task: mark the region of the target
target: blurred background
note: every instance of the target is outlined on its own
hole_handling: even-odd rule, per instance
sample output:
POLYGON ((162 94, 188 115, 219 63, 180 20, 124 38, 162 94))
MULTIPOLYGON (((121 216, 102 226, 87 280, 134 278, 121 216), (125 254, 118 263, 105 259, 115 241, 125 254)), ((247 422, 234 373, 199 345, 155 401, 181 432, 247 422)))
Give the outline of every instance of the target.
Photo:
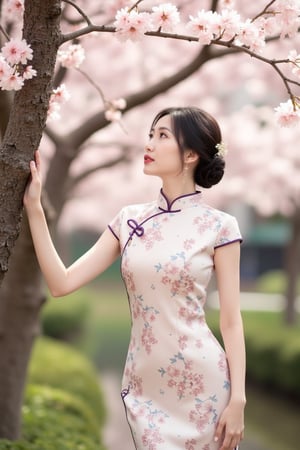
MULTIPOLYGON (((273 109, 287 97, 283 83, 271 66, 244 54, 213 47, 201 48, 195 43, 147 37, 141 43, 121 42, 109 33, 93 34, 79 40, 87 55, 81 70, 65 69, 58 65, 56 83, 64 82, 72 97, 61 109, 59 121, 49 121, 41 145, 45 185, 44 204, 52 225, 52 231, 59 253, 66 264, 71 263, 93 244, 122 206, 156 199, 160 185, 159 180, 143 175, 143 154, 152 118, 161 109, 168 106, 195 105, 207 110, 219 121, 228 150, 226 175, 219 185, 203 192, 205 201, 236 216, 244 238, 241 257, 241 305, 244 319, 247 350, 247 383, 246 436, 241 450, 299 450, 300 382, 299 296, 300 292, 300 128, 279 128, 275 122, 273 109), (102 95, 109 100, 125 98, 129 106, 119 122, 106 122, 102 95)), ((50 366, 59 368, 66 357, 51 348, 60 341, 82 354, 92 363, 103 398, 98 416, 107 450, 134 450, 119 393, 121 379, 130 333, 130 317, 126 293, 121 280, 118 261, 100 277, 86 287, 62 300, 52 300, 49 296, 41 314, 42 340, 35 348, 29 372, 29 383, 44 383, 50 366)), ((106 0, 100 4, 96 1, 77 2, 97 23, 110 23, 117 9, 127 2, 106 0)), ((291 39, 270 41, 263 52, 266 57, 284 58, 291 49, 300 47, 299 35, 291 39)), ((5 291, 24 297, 28 291, 21 276, 23 267, 17 256, 13 262, 14 277, 6 281, 5 291)), ((218 299, 212 282, 207 304, 207 319, 218 339, 218 299)), ((243 17, 254 17, 268 2, 255 2, 236 1, 235 6, 243 17)), ((66 31, 75 29, 79 13, 66 3, 63 24, 66 31)), ((181 1, 172 2, 179 6, 183 19, 199 11, 199 1, 181 1)), ((30 277, 32 292, 40 297, 46 290, 35 277, 30 277)), ((208 8, 215 2, 203 1, 200 8, 208 8)), ((81 379, 74 368, 71 377, 81 379)), ((145 7, 161 2, 145 2, 145 7)), ((81 387, 74 384, 74 393, 81 387)), ((21 232, 28 237, 28 229, 21 232)))
MULTIPOLYGON (((300 179, 299 128, 280 128, 275 124, 273 108, 287 97, 278 75, 268 65, 242 54, 218 54, 212 51, 205 62, 187 77, 124 114, 121 123, 113 123, 91 134, 79 148, 69 167, 56 230, 56 237, 61 255, 68 264, 91 246, 123 205, 156 199, 160 185, 158 180, 143 175, 143 151, 151 121, 157 111, 167 106, 196 105, 208 111, 219 120, 228 149, 226 175, 219 185, 204 192, 205 201, 236 215, 244 238, 241 260, 241 302, 245 324, 248 366, 247 379, 246 438, 241 448, 247 450, 299 450, 298 430, 300 415, 300 342, 299 338, 300 248, 300 179)), ((63 301, 48 303, 44 311, 44 333, 51 335, 56 327, 54 337, 67 340, 84 352, 94 363, 99 373, 100 383, 106 395, 108 414, 105 437, 109 450, 134 450, 118 392, 130 334, 130 317, 126 294, 121 281, 118 262, 87 288, 63 301), (74 323, 68 328, 69 315, 74 316, 74 323)), ((197 58, 199 47, 192 43, 146 39, 142 43, 120 42, 104 35, 87 37, 82 43, 86 49, 84 68, 110 99, 136 95, 142 97, 146 91, 179 72, 197 58)), ((55 132, 70 138, 77 127, 84 131, 90 116, 99 110, 100 100, 92 85, 83 84, 82 73, 68 71, 66 82, 72 97, 62 110, 63 120, 55 125, 55 132)), ((57 151, 52 123, 42 145, 45 162, 51 171, 57 151)), ((212 284, 207 310, 208 320, 218 338, 218 301, 212 284)), ((269 43, 265 55, 286 55, 287 49, 299 45, 299 36, 292 42, 285 41, 269 43)), ((262 9, 264 2, 240 2, 235 5, 244 17, 250 17, 262 9)), ((198 2, 178 2, 182 15, 196 14, 198 2)), ((49 172, 45 183, 51 196, 50 178, 49 172)))

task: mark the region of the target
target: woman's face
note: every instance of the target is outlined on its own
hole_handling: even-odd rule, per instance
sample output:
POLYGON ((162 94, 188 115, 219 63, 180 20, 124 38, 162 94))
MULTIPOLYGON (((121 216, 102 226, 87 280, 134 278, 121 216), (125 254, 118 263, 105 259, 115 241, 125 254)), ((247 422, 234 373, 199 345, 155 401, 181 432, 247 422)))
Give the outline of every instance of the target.
POLYGON ((175 178, 182 174, 182 161, 178 144, 172 130, 171 119, 169 115, 166 115, 159 119, 152 129, 150 130, 148 143, 145 148, 144 163, 144 173, 150 175, 155 175, 162 178, 171 177, 175 178))

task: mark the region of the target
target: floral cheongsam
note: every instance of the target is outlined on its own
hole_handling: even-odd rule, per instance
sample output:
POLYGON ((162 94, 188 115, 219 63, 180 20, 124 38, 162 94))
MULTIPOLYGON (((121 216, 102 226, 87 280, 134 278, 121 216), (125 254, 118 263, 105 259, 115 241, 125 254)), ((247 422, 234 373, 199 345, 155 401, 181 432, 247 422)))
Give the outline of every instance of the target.
POLYGON ((121 270, 128 295, 132 321, 131 336, 123 378, 121 393, 136 449, 141 450, 218 450, 220 444, 214 442, 214 433, 220 414, 228 402, 230 393, 230 383, 227 363, 224 351, 206 324, 204 309, 207 287, 214 268, 214 254, 215 248, 242 240, 236 218, 207 205, 203 201, 200 192, 182 196, 169 203, 161 190, 157 201, 145 204, 128 206, 122 209, 108 227, 119 241, 122 255, 121 270))

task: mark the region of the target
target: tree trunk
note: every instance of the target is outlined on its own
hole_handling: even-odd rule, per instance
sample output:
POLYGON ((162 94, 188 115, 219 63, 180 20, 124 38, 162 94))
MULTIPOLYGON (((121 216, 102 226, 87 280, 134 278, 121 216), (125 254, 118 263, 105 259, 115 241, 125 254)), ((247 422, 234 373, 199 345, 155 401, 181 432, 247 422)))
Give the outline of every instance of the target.
POLYGON ((0 319, 0 438, 17 439, 20 434, 21 409, 28 362, 35 336, 39 333, 39 310, 45 299, 41 275, 36 258, 26 217, 24 217, 19 238, 13 251, 8 271, 1 288, 0 319))
POLYGON ((294 325, 297 320, 296 297, 297 299, 297 281, 299 276, 300 270, 300 210, 299 208, 291 219, 292 230, 291 233, 291 238, 287 248, 287 284, 286 299, 285 318, 285 322, 289 325, 294 325))
POLYGON ((29 162, 38 147, 46 121, 49 99, 52 88, 52 81, 55 65, 57 51, 60 41, 60 33, 59 28, 61 0, 25 0, 24 27, 24 37, 31 45, 34 55, 32 65, 37 71, 37 77, 27 81, 22 89, 16 92, 0 153, 0 202, 1 206, 0 227, 0 286, 8 267, 8 261, 13 247, 20 231, 23 192, 29 175, 29 162))

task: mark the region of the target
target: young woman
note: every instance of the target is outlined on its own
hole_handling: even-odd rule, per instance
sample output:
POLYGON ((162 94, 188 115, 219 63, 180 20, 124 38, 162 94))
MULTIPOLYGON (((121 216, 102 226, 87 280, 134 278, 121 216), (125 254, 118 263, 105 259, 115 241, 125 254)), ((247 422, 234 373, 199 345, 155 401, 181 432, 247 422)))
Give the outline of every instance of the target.
POLYGON ((124 373, 121 393, 136 450, 234 450, 243 437, 245 397, 245 356, 243 328, 239 305, 239 260, 241 236, 235 218, 206 204, 196 186, 208 188, 220 181, 224 171, 220 129, 214 118, 199 108, 170 108, 160 112, 153 121, 144 155, 144 174, 159 176, 163 183, 156 201, 147 204, 133 205, 123 208, 92 248, 68 268, 63 265, 51 241, 40 201, 41 189, 40 160, 38 151, 30 166, 32 179, 27 188, 24 199, 38 260, 50 290, 54 296, 63 296, 79 288, 101 273, 121 254, 122 258, 121 269, 129 300, 132 320, 131 338, 124 373), (204 309, 207 286, 214 270, 216 274, 220 304, 220 324, 225 350, 221 347, 206 324, 204 309))

